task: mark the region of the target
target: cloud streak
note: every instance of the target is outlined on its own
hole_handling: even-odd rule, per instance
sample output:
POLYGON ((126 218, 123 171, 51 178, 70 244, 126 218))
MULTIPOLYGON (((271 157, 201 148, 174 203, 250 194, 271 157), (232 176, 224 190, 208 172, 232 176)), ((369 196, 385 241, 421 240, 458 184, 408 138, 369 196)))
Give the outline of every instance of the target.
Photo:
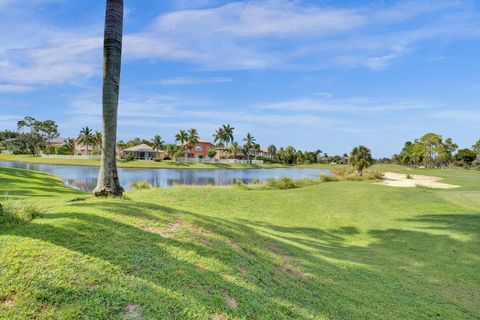
POLYGON ((175 78, 163 79, 153 83, 157 83, 163 86, 177 86, 192 85, 213 84, 217 84, 231 82, 234 80, 227 77, 177 77, 175 78))

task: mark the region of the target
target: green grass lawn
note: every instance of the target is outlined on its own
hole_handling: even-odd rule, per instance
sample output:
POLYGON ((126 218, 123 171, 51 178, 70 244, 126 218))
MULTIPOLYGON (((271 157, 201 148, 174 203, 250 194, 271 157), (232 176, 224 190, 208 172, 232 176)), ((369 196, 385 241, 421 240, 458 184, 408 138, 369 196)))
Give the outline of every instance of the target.
MULTIPOLYGON (((480 172, 459 170, 415 170, 414 173, 442 176, 445 182, 462 185, 459 189, 437 190, 422 188, 392 188, 369 182, 341 182, 321 183, 291 190, 247 190, 235 187, 180 187, 127 192, 127 199, 94 199, 89 197, 84 201, 69 201, 83 195, 63 186, 56 177, 37 172, 0 168, 0 194, 9 194, 3 204, 33 202, 43 213, 31 222, 0 229, 0 319, 322 319, 479 319, 480 313, 480 172)), ((376 166, 379 170, 409 172, 406 168, 394 166, 376 166)))
MULTIPOLYGON (((159 162, 148 160, 136 160, 132 161, 118 160, 117 162, 119 167, 132 168, 172 168, 195 169, 217 169, 221 168, 238 169, 276 168, 287 167, 286 165, 278 164, 242 164, 234 163, 230 164, 220 163, 184 163, 167 160, 159 162)), ((94 166, 100 166, 100 159, 61 159, 49 158, 35 157, 31 155, 21 155, 1 154, 0 152, 0 161, 15 161, 37 163, 48 164, 71 165, 94 166)), ((329 165, 315 165, 315 167, 329 167, 329 165)))

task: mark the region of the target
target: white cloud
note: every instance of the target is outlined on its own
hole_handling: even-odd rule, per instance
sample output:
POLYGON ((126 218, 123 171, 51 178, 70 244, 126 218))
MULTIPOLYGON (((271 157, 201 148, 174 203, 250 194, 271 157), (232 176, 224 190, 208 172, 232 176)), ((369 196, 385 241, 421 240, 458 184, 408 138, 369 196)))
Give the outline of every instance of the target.
POLYGON ((349 113, 350 114, 370 114, 383 112, 386 113, 394 111, 404 111, 437 108, 441 105, 427 101, 415 100, 397 100, 366 97, 346 98, 341 99, 328 96, 320 96, 313 98, 308 97, 294 100, 292 100, 261 104, 254 106, 259 109, 281 111, 297 112, 301 111, 308 112, 331 112, 341 114, 349 113))
POLYGON ((392 47, 392 51, 385 54, 381 56, 377 57, 368 58, 366 62, 365 61, 365 65, 371 69, 376 70, 381 70, 386 68, 391 64, 392 60, 394 60, 404 55, 411 50, 408 49, 408 48, 401 46, 393 48, 392 47))
POLYGON ((385 69, 395 60, 412 52, 418 42, 430 39, 454 39, 478 35, 480 27, 464 2, 452 1, 433 2, 429 1, 408 1, 389 6, 379 4, 352 8, 330 8, 321 6, 305 5, 297 1, 271 0, 267 1, 236 2, 213 8, 184 10, 160 15, 152 25, 141 32, 126 35, 126 53, 129 58, 170 59, 190 62, 211 70, 240 69, 277 69, 300 68, 316 69, 335 66, 352 67, 366 67, 374 70, 385 69), (416 24, 407 24, 416 18, 416 24), (429 19, 420 18, 427 15, 429 19))
MULTIPOLYGON (((223 123, 261 124, 266 127, 286 125, 297 125, 319 127, 332 127, 336 125, 346 125, 348 122, 321 115, 314 115, 308 112, 299 112, 294 115, 271 114, 271 112, 264 112, 260 109, 247 107, 216 111, 221 108, 212 101, 196 100, 180 97, 159 95, 154 97, 140 96, 129 96, 119 101, 119 122, 126 124, 143 122, 148 123, 156 123, 158 127, 170 127, 172 123, 214 123, 218 126, 223 123)), ((83 120, 87 117, 98 119, 101 114, 101 102, 93 95, 88 94, 74 98, 68 111, 69 117, 74 119, 78 117, 83 120)))
POLYGON ((77 79, 88 78, 101 72, 100 56, 101 58, 102 39, 98 37, 84 37, 80 35, 73 34, 65 35, 52 34, 50 40, 42 45, 37 47, 18 50, 12 49, 8 51, 16 51, 15 58, 7 64, 0 65, 0 80, 22 84, 48 84, 63 83, 77 79))
POLYGON ((21 85, 7 84, 0 84, 0 93, 21 93, 28 92, 34 90, 34 88, 30 86, 21 85))
POLYGON ((225 35, 244 37, 284 37, 294 35, 303 35, 330 34, 337 31, 350 30, 366 24, 366 18, 353 10, 345 9, 327 9, 314 6, 303 6, 287 1, 274 0, 272 1, 237 2, 210 9, 188 10, 171 13, 160 16, 156 22, 154 28, 159 31, 173 32, 179 34, 189 34, 195 29, 202 31, 209 30, 214 37, 225 35))
POLYGON ((177 78, 163 79, 159 81, 155 83, 165 86, 173 86, 190 85, 213 84, 224 83, 234 81, 230 78, 226 77, 175 77, 177 78))
POLYGON ((472 122, 476 124, 480 123, 480 111, 464 110, 442 110, 444 111, 440 111, 432 113, 431 116, 433 118, 440 118, 459 121, 468 122, 472 122))

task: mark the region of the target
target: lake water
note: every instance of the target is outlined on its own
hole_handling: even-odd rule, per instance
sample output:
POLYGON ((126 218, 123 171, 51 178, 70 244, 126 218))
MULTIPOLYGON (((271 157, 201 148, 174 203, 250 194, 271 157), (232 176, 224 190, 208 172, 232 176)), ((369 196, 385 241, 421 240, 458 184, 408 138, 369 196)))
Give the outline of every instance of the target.
MULTIPOLYGON (((239 180, 245 183, 249 183, 255 180, 265 181, 271 178, 275 178, 288 177, 293 179, 312 178, 318 177, 321 174, 329 174, 329 170, 303 168, 249 169, 240 170, 226 169, 178 169, 174 168, 170 169, 142 168, 137 169, 129 168, 118 168, 121 185, 126 189, 130 189, 132 184, 139 181, 148 181, 152 186, 166 188, 177 184, 196 185, 231 185, 235 180, 239 180)), ((7 161, 5 162, 0 162, 0 166, 23 169, 41 171, 57 175, 64 181, 67 186, 83 191, 90 192, 95 188, 98 174, 98 167, 62 165, 42 164, 7 161)))

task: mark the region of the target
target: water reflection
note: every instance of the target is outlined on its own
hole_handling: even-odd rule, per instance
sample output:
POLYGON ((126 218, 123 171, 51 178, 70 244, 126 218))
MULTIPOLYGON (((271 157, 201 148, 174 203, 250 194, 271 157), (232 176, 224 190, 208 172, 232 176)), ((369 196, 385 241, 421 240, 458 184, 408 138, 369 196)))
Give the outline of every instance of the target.
MULTIPOLYGON (((120 182, 125 189, 130 189, 132 184, 139 181, 148 181, 152 186, 165 188, 180 184, 195 185, 229 185, 238 180, 249 183, 255 180, 264 181, 271 178, 289 177, 293 179, 310 178, 316 177, 321 174, 329 174, 328 170, 300 168, 253 169, 240 170, 222 169, 214 169, 210 170, 200 169, 135 169, 119 168, 120 182)), ((67 186, 83 191, 90 192, 95 188, 98 174, 98 168, 94 167, 80 166, 72 166, 30 163, 8 161, 4 162, 0 162, 0 166, 41 171, 57 175, 62 178, 67 186)))

